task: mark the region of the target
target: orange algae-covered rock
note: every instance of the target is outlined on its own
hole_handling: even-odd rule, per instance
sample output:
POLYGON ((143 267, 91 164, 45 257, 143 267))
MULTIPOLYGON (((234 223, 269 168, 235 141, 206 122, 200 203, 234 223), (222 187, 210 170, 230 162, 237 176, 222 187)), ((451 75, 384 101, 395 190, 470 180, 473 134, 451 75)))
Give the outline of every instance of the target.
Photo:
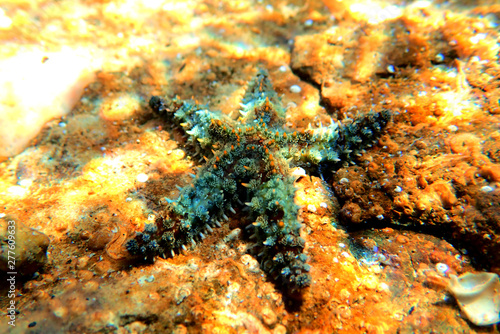
POLYGON ((418 197, 415 206, 418 210, 422 211, 426 211, 430 212, 439 202, 439 200, 434 193, 425 192, 419 196, 418 197))
POLYGON ((341 216, 347 221, 353 223, 360 223, 362 220, 362 211, 359 205, 355 203, 348 203, 343 206, 341 210, 341 216))
POLYGON ((420 189, 425 189, 428 185, 425 175, 425 174, 422 173, 417 176, 417 184, 420 189))
POLYGON ((87 245, 91 250, 101 250, 105 248, 108 243, 112 240, 113 236, 113 234, 109 228, 105 227, 103 228, 101 227, 91 234, 87 245))
POLYGON ((444 207, 448 209, 450 208, 457 203, 457 199, 454 193, 453 189, 449 183, 442 181, 437 181, 431 185, 431 189, 438 194, 439 197, 443 206, 444 207))
POLYGON ((481 176, 482 176, 493 182, 500 182, 500 164, 490 164, 492 165, 488 165, 481 167, 480 172, 481 176))
POLYGON ((396 241, 402 244, 405 244, 409 242, 409 238, 403 235, 399 235, 396 237, 396 241))
POLYGON ((397 151, 399 149, 399 145, 394 141, 387 135, 383 135, 379 140, 379 145, 380 145, 389 152, 393 153, 397 151))
POLYGON ((321 34, 297 36, 294 41, 294 51, 291 60, 291 67, 300 73, 309 76, 315 83, 322 83, 331 80, 331 76, 338 76, 339 71, 343 71, 344 67, 343 61, 344 59, 344 48, 340 45, 336 45, 331 41, 335 37, 331 34, 323 33, 321 34))
POLYGON ((413 213, 414 209, 414 204, 410 199, 409 195, 406 193, 402 193, 402 194, 395 197, 394 200, 394 205, 398 208, 402 209, 403 211, 406 215, 410 215, 413 213))
POLYGON ((452 136, 447 139, 447 143, 453 153, 462 154, 473 155, 481 152, 481 144, 479 138, 473 134, 469 133, 462 133, 452 136))
POLYGON ((365 82, 369 80, 376 72, 380 72, 382 53, 380 48, 388 38, 384 33, 382 29, 367 29, 364 35, 360 37, 357 44, 356 59, 357 60, 354 66, 351 77, 354 81, 365 82))
POLYGON ((340 0, 323 0, 324 5, 328 8, 331 13, 339 16, 344 14, 348 9, 348 3, 344 1, 340 0))
POLYGON ((478 167, 472 166, 465 162, 461 162, 457 164, 453 170, 454 173, 453 178, 453 182, 463 185, 472 185, 476 184, 476 180, 478 175, 478 167))
POLYGON ((324 82, 321 92, 323 100, 328 109, 332 110, 332 112, 340 111, 351 106, 353 101, 358 102, 359 96, 361 92, 358 85, 354 85, 349 81, 344 80, 340 82, 334 81, 328 81, 324 82))
POLYGON ((114 121, 130 118, 136 111, 140 109, 139 99, 133 96, 125 94, 115 96, 111 97, 105 99, 102 104, 100 109, 101 115, 104 119, 114 121))
POLYGON ((442 29, 442 31, 445 38, 447 40, 453 45, 455 50, 460 58, 465 59, 474 55, 486 61, 496 59, 498 51, 498 46, 488 27, 483 24, 475 24, 474 19, 470 17, 466 18, 458 15, 449 15, 442 29))

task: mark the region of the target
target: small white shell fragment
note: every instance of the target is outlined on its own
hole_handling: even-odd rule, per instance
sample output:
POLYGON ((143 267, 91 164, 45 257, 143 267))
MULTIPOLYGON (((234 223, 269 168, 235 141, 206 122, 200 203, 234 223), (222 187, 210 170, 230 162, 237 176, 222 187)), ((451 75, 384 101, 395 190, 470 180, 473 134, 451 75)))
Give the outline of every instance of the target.
POLYGON ((30 179, 23 179, 18 182, 19 185, 23 187, 30 187, 32 185, 33 181, 30 179))
POLYGON ((21 197, 25 196, 28 192, 29 191, 25 188, 20 186, 15 185, 17 186, 12 186, 7 189, 7 190, 12 196, 21 197))
POLYGON ((290 87, 290 91, 293 93, 300 93, 301 91, 301 87, 297 85, 293 85, 290 87))
POLYGON ((495 191, 494 190, 494 188, 490 186, 484 186, 479 189, 483 192, 487 193, 495 191))
POLYGON ((310 204, 307 206, 307 210, 310 212, 315 212, 317 211, 316 207, 312 204, 310 204))
POLYGON ((443 62, 445 58, 443 54, 440 53, 435 56, 435 61, 439 63, 443 62))
POLYGON ((475 274, 467 273, 458 277, 454 275, 450 275, 450 280, 446 289, 455 297, 460 308, 469 320, 476 325, 481 326, 491 325, 500 322, 500 283, 499 276, 494 273, 483 272, 475 274))
POLYGON ((137 175, 136 180, 139 182, 143 183, 147 181, 148 179, 148 175, 144 174, 145 173, 141 173, 137 175))
POLYGON ((437 263, 436 266, 436 270, 442 275, 444 275, 449 269, 448 265, 447 265, 443 263, 437 263))
POLYGON ((12 19, 7 16, 4 10, 0 8, 0 29, 7 29, 11 27, 12 23, 12 19))
POLYGON ((296 182, 299 178, 300 178, 307 175, 304 169, 300 167, 295 167, 297 168, 293 168, 291 172, 291 176, 293 176, 296 182))

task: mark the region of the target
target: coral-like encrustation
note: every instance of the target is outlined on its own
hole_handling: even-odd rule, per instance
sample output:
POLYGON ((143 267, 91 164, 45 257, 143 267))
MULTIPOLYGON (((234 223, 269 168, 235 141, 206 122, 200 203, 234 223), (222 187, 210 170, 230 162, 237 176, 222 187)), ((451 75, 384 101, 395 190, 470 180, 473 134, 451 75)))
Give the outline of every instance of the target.
POLYGON ((362 117, 349 124, 341 125, 332 121, 329 126, 299 132, 284 129, 285 111, 278 96, 274 90, 266 72, 261 70, 249 85, 241 102, 240 117, 236 120, 208 110, 191 101, 182 101, 176 98, 168 100, 153 96, 150 101, 151 108, 168 122, 180 126, 189 137, 189 141, 206 162, 199 170, 192 184, 182 188, 178 200, 169 200, 171 209, 168 217, 160 217, 155 224, 150 224, 127 243, 127 248, 131 254, 150 260, 157 256, 173 256, 179 248, 186 249, 186 245, 194 245, 216 226, 227 220, 229 214, 246 211, 246 228, 251 234, 249 238, 255 242, 250 251, 257 255, 262 268, 290 293, 295 293, 310 285, 309 265, 304 251, 305 241, 300 234, 302 225, 298 219, 299 206, 294 202, 295 190, 291 167, 300 166, 313 173, 351 162, 352 158, 374 143, 390 120, 390 112, 385 110, 362 117))

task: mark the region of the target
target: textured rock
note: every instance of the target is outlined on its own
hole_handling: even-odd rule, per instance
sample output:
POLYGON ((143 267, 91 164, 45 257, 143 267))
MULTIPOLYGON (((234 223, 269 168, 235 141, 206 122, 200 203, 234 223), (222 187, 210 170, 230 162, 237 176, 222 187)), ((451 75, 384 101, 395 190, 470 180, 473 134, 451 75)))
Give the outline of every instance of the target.
POLYGON ((0 220, 0 270, 7 272, 17 272, 22 275, 31 275, 41 268, 47 262, 47 256, 46 252, 50 242, 49 238, 44 234, 26 226, 15 219, 4 218, 0 220), (11 228, 13 226, 16 228, 11 228))

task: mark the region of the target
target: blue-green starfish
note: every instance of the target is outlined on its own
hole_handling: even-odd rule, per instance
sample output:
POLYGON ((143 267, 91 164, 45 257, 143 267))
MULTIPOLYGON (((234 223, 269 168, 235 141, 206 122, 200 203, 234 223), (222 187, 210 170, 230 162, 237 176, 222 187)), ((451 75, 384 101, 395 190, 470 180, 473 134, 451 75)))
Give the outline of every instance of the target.
POLYGON ((171 208, 169 217, 161 220, 160 224, 146 226, 145 230, 126 244, 130 253, 150 260, 157 256, 174 255, 174 251, 188 244, 194 244, 215 226, 227 220, 230 213, 235 214, 239 211, 248 211, 246 222, 253 241, 252 252, 257 255, 263 270, 290 293, 299 292, 311 282, 307 257, 303 252, 305 241, 300 235, 301 224, 297 218, 299 208, 294 201, 295 190, 294 179, 290 174, 291 167, 300 166, 313 173, 319 169, 334 168, 350 161, 353 154, 358 154, 378 138, 390 119, 390 113, 386 110, 363 117, 347 125, 342 125, 332 122, 330 126, 298 132, 284 129, 285 111, 265 71, 260 71, 250 84, 241 102, 240 119, 233 120, 222 114, 213 112, 191 101, 181 101, 176 98, 168 100, 153 96, 150 101, 151 108, 167 121, 180 126, 188 136, 189 140, 205 158, 206 162, 199 170, 192 184, 182 189, 177 200, 169 200, 171 208))

